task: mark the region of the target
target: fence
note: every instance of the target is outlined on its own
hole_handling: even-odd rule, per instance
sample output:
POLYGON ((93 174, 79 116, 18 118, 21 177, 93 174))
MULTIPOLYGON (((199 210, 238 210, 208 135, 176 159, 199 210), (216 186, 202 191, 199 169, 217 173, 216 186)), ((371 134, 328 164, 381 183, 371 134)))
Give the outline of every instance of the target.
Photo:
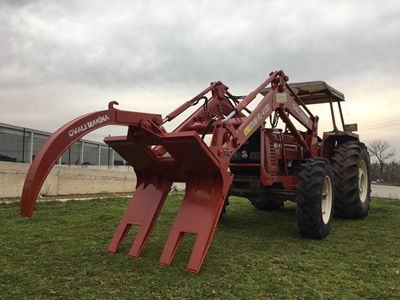
MULTIPOLYGON (((25 128, 0 123, 0 161, 31 163, 35 155, 51 133, 25 128)), ((104 143, 97 142, 81 139, 72 145, 58 160, 57 164, 68 165, 128 165, 114 150, 104 143)))

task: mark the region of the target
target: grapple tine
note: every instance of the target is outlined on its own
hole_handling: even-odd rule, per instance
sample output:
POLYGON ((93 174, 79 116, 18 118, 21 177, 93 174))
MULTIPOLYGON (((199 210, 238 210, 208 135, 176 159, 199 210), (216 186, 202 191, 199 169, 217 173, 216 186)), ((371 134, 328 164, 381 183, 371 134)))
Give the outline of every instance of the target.
POLYGON ((168 169, 172 174, 176 164, 173 159, 161 160, 153 154, 146 145, 139 145, 130 135, 118 137, 110 137, 105 139, 105 142, 121 155, 124 159, 134 167, 137 177, 137 183, 136 190, 124 214, 108 248, 109 252, 115 253, 128 233, 132 225, 139 225, 140 228, 135 238, 128 256, 133 257, 137 257, 148 239, 154 227, 160 212, 171 188, 173 182, 168 169))
POLYGON ((214 234, 230 183, 230 174, 222 169, 220 178, 199 178, 193 177, 188 180, 186 188, 185 196, 174 223, 160 259, 158 263, 169 266, 182 240, 184 233, 198 234, 187 268, 188 271, 198 273, 204 260, 206 254, 210 246, 214 234))
POLYGON ((215 157, 198 135, 193 133, 174 133, 166 135, 163 140, 164 146, 171 155, 177 162, 180 170, 184 172, 186 176, 186 186, 185 195, 159 261, 160 264, 166 265, 170 264, 182 240, 184 233, 198 234, 190 260, 186 270, 198 273, 211 243, 229 187, 232 180, 232 176, 227 170, 215 157))
POLYGON ((130 251, 128 255, 131 257, 137 257, 140 253, 144 245, 148 239, 153 229, 172 184, 172 182, 167 180, 164 175, 156 176, 147 176, 143 175, 140 181, 138 180, 136 191, 129 204, 112 239, 108 248, 108 251, 113 253, 117 251, 117 250, 129 231, 132 225, 139 225, 140 227, 130 251))

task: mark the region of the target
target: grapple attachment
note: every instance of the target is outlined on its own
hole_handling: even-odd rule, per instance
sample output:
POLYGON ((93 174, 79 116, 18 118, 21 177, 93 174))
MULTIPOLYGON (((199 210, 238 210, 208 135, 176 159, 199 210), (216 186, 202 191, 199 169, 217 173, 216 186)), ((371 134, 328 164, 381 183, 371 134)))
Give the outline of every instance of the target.
POLYGON ((186 182, 185 195, 158 263, 169 266, 180 244, 185 233, 198 234, 187 269, 198 273, 212 240, 233 176, 228 170, 230 158, 240 146, 258 129, 274 110, 279 109, 283 112, 279 102, 275 101, 277 92, 283 91, 287 78, 281 71, 271 73, 268 79, 240 102, 228 92, 228 88, 220 82, 214 82, 209 87, 162 119, 160 115, 118 110, 113 107, 116 102, 110 102, 108 110, 91 113, 69 122, 49 137, 35 157, 28 172, 23 189, 21 203, 21 215, 31 217, 37 197, 45 179, 53 166, 65 151, 74 143, 88 133, 105 125, 124 125, 128 127, 127 136, 107 137, 104 141, 125 159, 133 167, 137 177, 136 190, 124 214, 108 248, 108 252, 116 252, 133 224, 140 227, 129 253, 129 257, 137 257, 140 253, 151 233, 170 190, 173 182, 186 182), (165 122, 172 120, 187 109, 201 102, 204 104, 199 108, 172 132, 168 133, 162 126, 165 122), (245 107, 271 82, 273 87, 252 112, 245 107), (203 140, 206 135, 211 135, 211 144, 207 145, 203 140), (247 110, 247 116, 240 111, 247 110), (211 97, 207 98, 207 93, 211 93, 211 97))
POLYGON ((187 270, 198 272, 211 242, 231 181, 231 175, 226 169, 221 167, 220 163, 210 151, 206 144, 201 140, 196 132, 180 133, 164 133, 160 135, 150 135, 146 136, 131 134, 138 131, 134 126, 130 126, 128 137, 114 137, 106 138, 105 142, 116 151, 128 162, 134 167, 138 179, 136 191, 128 206, 126 211, 108 248, 108 252, 116 252, 132 225, 141 225, 129 253, 129 257, 137 257, 140 253, 152 230, 173 182, 180 181, 186 181, 185 195, 159 262, 164 265, 169 265, 185 233, 190 233, 198 235, 187 270), (162 145, 169 153, 168 157, 157 156, 150 150, 149 145, 162 145))

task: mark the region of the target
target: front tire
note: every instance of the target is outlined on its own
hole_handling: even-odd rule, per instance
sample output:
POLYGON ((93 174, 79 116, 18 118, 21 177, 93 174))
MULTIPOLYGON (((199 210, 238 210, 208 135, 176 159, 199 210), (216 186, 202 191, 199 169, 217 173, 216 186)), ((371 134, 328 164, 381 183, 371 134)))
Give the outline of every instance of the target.
POLYGON ((370 173, 370 158, 366 146, 362 143, 353 141, 338 145, 334 151, 334 155, 332 159, 332 165, 335 178, 335 213, 342 218, 353 219, 360 219, 365 218, 368 214, 370 199, 371 184, 370 173))
POLYGON ((296 207, 297 226, 301 234, 305 237, 323 239, 330 233, 333 208, 334 191, 332 167, 328 159, 320 157, 310 158, 305 160, 300 169, 299 178, 300 180, 297 186, 296 207))

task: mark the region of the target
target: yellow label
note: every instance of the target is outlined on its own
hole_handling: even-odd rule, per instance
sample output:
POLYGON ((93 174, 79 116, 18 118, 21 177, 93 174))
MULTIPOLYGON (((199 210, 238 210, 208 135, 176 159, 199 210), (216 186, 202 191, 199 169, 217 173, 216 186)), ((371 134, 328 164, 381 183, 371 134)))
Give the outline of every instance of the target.
POLYGON ((286 103, 287 101, 286 93, 277 93, 276 96, 277 103, 286 103))
POLYGON ((252 129, 250 123, 244 130, 244 135, 247 136, 251 130, 252 129))

